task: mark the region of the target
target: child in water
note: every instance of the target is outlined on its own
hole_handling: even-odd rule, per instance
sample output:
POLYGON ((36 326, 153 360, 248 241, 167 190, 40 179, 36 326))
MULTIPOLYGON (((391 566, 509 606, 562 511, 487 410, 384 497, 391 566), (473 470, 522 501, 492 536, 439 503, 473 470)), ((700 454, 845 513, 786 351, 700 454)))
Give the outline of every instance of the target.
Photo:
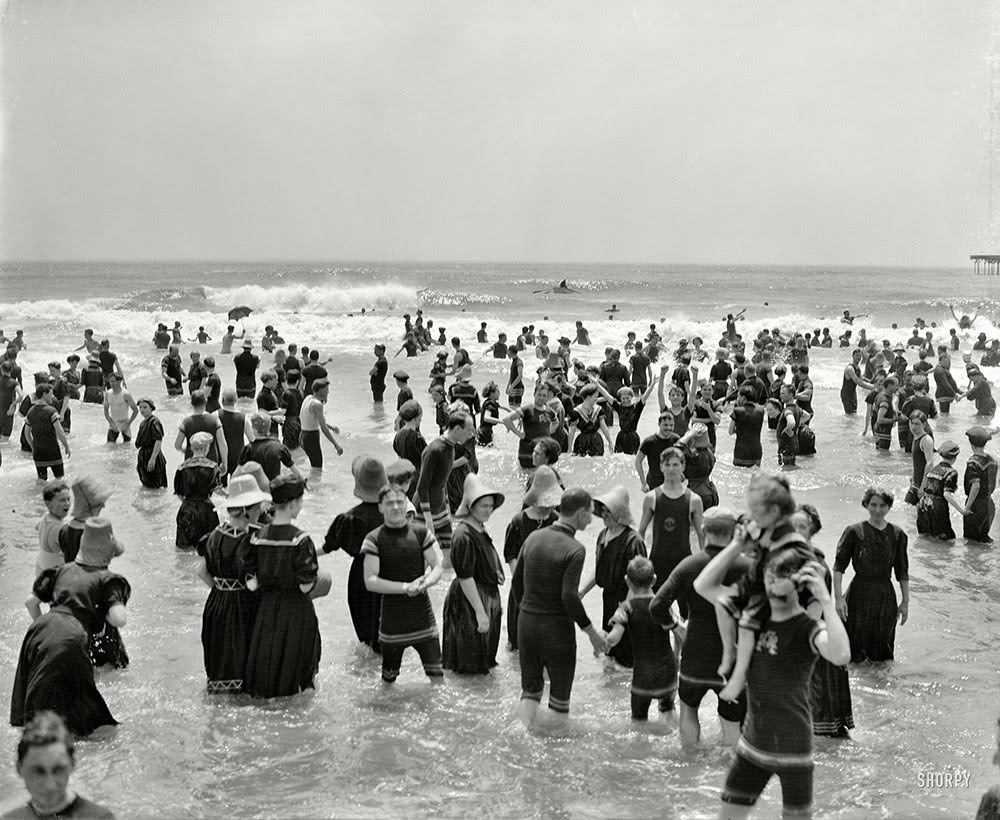
POLYGON ((747 673, 754 651, 757 635, 770 616, 770 611, 763 581, 763 568, 770 555, 779 551, 796 550, 806 562, 815 560, 817 555, 790 522, 796 507, 787 480, 782 476, 759 475, 752 479, 747 490, 747 505, 752 521, 738 527, 731 543, 711 561, 695 582, 695 590, 702 595, 711 594, 721 583, 726 571, 740 553, 748 551, 754 555, 754 563, 733 591, 714 601, 723 647, 723 655, 718 672, 723 677, 729 676, 733 661, 733 644, 738 630, 735 664, 728 682, 718 695, 720 700, 736 701, 745 686, 747 673))
POLYGON ((670 639, 670 631, 677 626, 673 621, 662 625, 652 620, 649 609, 656 577, 652 562, 647 558, 638 555, 627 564, 626 581, 629 591, 626 599, 618 608, 611 620, 613 626, 608 636, 609 647, 614 647, 621 641, 627 630, 631 642, 633 658, 633 675, 631 687, 632 720, 646 721, 652 700, 656 698, 659 702, 659 710, 671 723, 675 722, 674 700, 677 684, 677 661, 670 639))

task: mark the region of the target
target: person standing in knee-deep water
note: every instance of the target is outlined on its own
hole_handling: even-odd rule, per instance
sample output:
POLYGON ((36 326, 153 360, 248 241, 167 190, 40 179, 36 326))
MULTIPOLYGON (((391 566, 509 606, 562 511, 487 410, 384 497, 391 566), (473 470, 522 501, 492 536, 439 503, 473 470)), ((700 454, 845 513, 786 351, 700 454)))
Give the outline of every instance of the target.
POLYGON ((920 497, 917 506, 917 532, 950 541, 956 537, 951 523, 949 506, 954 508, 963 517, 967 509, 957 499, 958 474, 953 465, 960 452, 959 444, 951 440, 945 440, 937 449, 941 460, 925 472, 923 482, 918 493, 920 497))
POLYGON ((576 663, 576 640, 574 622, 588 635, 595 652, 603 654, 607 649, 607 635, 593 626, 579 597, 579 584, 585 558, 585 547, 573 536, 590 525, 592 518, 592 498, 585 490, 573 488, 562 493, 559 506, 559 521, 528 536, 515 569, 512 587, 519 604, 518 642, 520 657, 522 690, 516 716, 525 727, 530 727, 536 718, 544 688, 545 672, 549 680, 549 710, 564 719, 568 716, 576 663))
MULTIPOLYGON (((597 536, 595 567, 595 573, 580 590, 581 599, 596 585, 602 589, 602 628, 609 633, 613 625, 612 620, 620 605, 629 594, 630 589, 625 578, 629 562, 637 556, 646 557, 647 552, 645 544, 634 528, 635 523, 630 509, 628 491, 620 485, 593 499, 593 512, 604 520, 605 527, 597 536)), ((626 631, 614 644, 608 654, 621 665, 630 668, 634 664, 630 634, 626 631)))
POLYGON ((376 653, 380 652, 379 631, 382 595, 368 590, 365 582, 363 544, 366 536, 385 522, 379 504, 379 492, 389 482, 381 461, 370 457, 358 456, 352 464, 352 472, 355 482, 354 495, 361 503, 335 517, 326 534, 323 549, 326 554, 341 549, 352 559, 347 581, 347 602, 357 638, 376 653))
POLYGON ((405 648, 412 647, 418 652, 425 673, 434 685, 444 681, 440 639, 433 610, 427 589, 439 582, 442 571, 441 560, 432 528, 408 520, 406 490, 398 484, 387 484, 378 492, 379 506, 385 522, 365 537, 363 545, 365 583, 368 591, 382 596, 379 636, 382 658, 381 676, 384 683, 391 685, 398 677, 405 648))
POLYGON ((323 459, 320 432, 334 445, 339 457, 345 451, 333 435, 340 432, 339 428, 329 426, 326 421, 324 409, 329 393, 329 383, 324 377, 313 382, 311 394, 305 397, 300 411, 301 429, 300 441, 313 469, 323 469, 323 459))
POLYGON ((135 445, 137 449, 137 470, 142 487, 154 489, 167 487, 166 460, 162 452, 162 444, 164 436, 164 431, 161 421, 153 414, 156 408, 152 399, 146 397, 139 399, 137 406, 143 418, 135 438, 135 445))
POLYGON ((261 529, 258 521, 263 504, 271 502, 270 495, 261 490, 252 475, 236 476, 230 483, 226 506, 230 518, 229 522, 221 524, 200 542, 198 549, 202 561, 197 575, 211 589, 203 611, 201 637, 208 694, 238 693, 242 691, 251 635, 257 611, 257 594, 247 589, 245 581, 251 534, 261 529))
POLYGON ((59 421, 59 412, 47 401, 52 392, 49 384, 40 384, 35 388, 34 399, 26 415, 24 433, 30 447, 38 479, 45 481, 50 469, 54 478, 61 478, 64 474, 63 454, 60 448, 60 443, 65 451, 65 457, 69 459, 70 451, 68 440, 59 421))
POLYGON ((175 546, 182 548, 196 548, 201 538, 219 526, 218 517, 210 498, 216 488, 220 487, 225 468, 207 457, 213 438, 209 432, 197 432, 190 438, 191 457, 182 462, 174 476, 174 493, 182 498, 181 505, 177 512, 175 546))
POLYGON ((485 525, 493 513, 504 501, 504 495, 485 486, 476 474, 471 473, 465 477, 463 497, 456 513, 458 521, 452 536, 452 562, 456 575, 446 596, 443 611, 443 668, 461 673, 486 674, 495 666, 502 625, 502 609, 499 589, 504 580, 502 565, 485 525))
POLYGON ((375 403, 382 403, 386 386, 386 378, 388 367, 388 363, 386 357, 386 345, 377 343, 374 347, 374 354, 376 358, 376 362, 369 372, 371 392, 375 403))
POLYGON ((284 474, 271 481, 269 487, 274 509, 273 520, 251 536, 245 569, 248 589, 258 591, 258 609, 251 635, 243 687, 245 692, 256 698, 288 696, 314 687, 321 654, 320 633, 312 599, 329 591, 330 577, 325 573, 319 574, 317 554, 310 536, 294 524, 302 508, 305 481, 297 475, 284 474))
POLYGON ((984 451, 984 447, 993 436, 992 431, 978 425, 969 429, 966 433, 972 448, 972 454, 968 460, 963 480, 966 497, 966 513, 963 520, 963 534, 966 539, 988 544, 992 542, 989 533, 995 514, 995 507, 992 496, 996 489, 998 468, 996 459, 984 451))
POLYGON ((898 527, 885 520, 894 500, 893 495, 886 490, 869 487, 862 498, 862 504, 868 511, 869 521, 847 526, 838 543, 833 579, 837 613, 845 621, 850 644, 852 662, 893 660, 896 622, 903 626, 907 622, 909 601, 907 535, 898 527), (844 595, 842 591, 843 575, 849 565, 854 568, 854 578, 844 595), (890 578, 890 572, 894 572, 901 589, 902 599, 898 606, 890 578))

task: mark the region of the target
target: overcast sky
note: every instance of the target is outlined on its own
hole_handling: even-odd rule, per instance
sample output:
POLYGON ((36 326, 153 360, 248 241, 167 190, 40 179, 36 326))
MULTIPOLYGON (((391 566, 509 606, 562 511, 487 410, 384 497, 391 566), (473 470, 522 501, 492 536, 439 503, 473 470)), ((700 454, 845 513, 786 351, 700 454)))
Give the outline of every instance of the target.
POLYGON ((989 0, 654 0, 549 0, 10 0, 2 26, 2 164, 0 168, 0 255, 8 259, 256 259, 925 264, 961 265, 988 244, 989 0))

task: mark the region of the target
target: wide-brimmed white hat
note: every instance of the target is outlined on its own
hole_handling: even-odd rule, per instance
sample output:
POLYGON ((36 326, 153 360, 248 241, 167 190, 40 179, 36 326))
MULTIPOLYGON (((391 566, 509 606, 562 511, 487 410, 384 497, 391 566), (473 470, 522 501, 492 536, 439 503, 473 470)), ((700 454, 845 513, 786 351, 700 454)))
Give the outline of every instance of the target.
POLYGON ((563 492, 557 475, 551 467, 545 465, 538 467, 533 476, 531 485, 524 498, 524 506, 555 507, 559 505, 563 492))
POLYGON ((630 509, 628 491, 622 486, 616 486, 602 494, 594 497, 593 502, 606 508, 613 519, 623 526, 634 526, 634 519, 630 509))
POLYGON ((247 507, 260 503, 271 501, 271 496, 260 489, 258 482, 252 474, 246 474, 232 477, 229 482, 228 495, 224 503, 225 508, 247 507))
POLYGON ((464 483, 462 500, 455 514, 456 517, 464 517, 469 515, 472 507, 479 500, 486 496, 494 496, 494 509, 499 508, 505 500, 504 494, 489 487, 475 473, 471 473, 466 476, 464 483))

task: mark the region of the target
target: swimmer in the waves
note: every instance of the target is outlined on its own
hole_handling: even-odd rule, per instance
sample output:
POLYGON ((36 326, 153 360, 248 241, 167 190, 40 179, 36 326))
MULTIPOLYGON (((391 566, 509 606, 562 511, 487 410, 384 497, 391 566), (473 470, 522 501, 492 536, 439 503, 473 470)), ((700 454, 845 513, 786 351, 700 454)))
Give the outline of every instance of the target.
POLYGON ((949 303, 949 308, 953 316, 959 325, 959 329, 965 330, 970 328, 975 320, 978 316, 978 310, 971 318, 966 314, 959 316, 957 315, 953 306, 949 303))
POLYGON ((608 313, 614 313, 619 312, 619 309, 615 303, 613 303, 610 308, 609 308, 605 311, 608 313))
POLYGON ((545 293, 563 294, 574 293, 579 293, 567 285, 567 280, 563 279, 558 285, 550 289, 549 288, 533 291, 534 294, 545 293))
POLYGON ((842 319, 841 317, 841 322, 848 325, 852 325, 854 320, 860 318, 864 318, 868 316, 868 314, 860 314, 852 315, 849 309, 844 309, 842 319))

